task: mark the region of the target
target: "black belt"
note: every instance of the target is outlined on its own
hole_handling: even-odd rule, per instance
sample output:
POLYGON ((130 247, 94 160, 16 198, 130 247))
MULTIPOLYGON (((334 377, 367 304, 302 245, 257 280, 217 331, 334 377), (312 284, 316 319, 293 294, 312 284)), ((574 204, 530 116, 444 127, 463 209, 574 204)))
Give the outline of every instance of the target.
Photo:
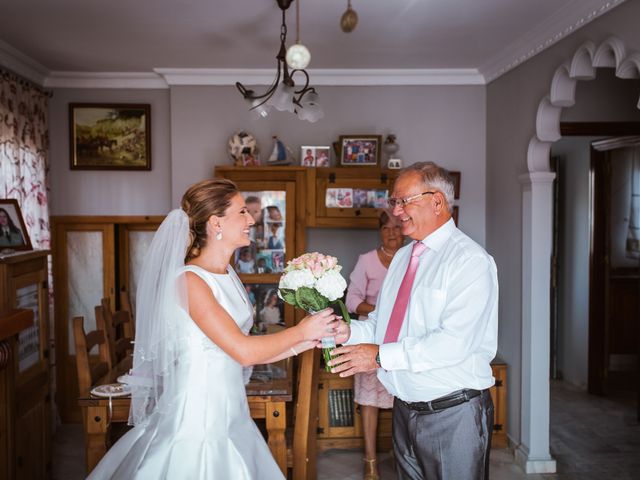
POLYGON ((427 402, 406 402, 397 397, 395 399, 408 408, 415 411, 423 413, 431 413, 439 411, 462 404, 480 395, 483 391, 471 389, 463 389, 427 402))

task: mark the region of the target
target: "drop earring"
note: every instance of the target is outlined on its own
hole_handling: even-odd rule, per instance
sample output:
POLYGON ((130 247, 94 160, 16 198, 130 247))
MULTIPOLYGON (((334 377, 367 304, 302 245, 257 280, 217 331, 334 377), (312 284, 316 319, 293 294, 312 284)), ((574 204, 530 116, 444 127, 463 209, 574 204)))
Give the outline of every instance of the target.
POLYGON ((216 234, 215 238, 216 238, 217 241, 222 240, 222 231, 220 228, 216 234))

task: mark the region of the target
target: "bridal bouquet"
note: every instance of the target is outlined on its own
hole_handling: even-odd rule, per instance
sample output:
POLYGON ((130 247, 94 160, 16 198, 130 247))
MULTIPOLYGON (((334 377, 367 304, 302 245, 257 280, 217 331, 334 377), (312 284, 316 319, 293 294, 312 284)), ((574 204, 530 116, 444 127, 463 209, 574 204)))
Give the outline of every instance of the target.
MULTIPOLYGON (((304 254, 288 262, 279 283, 279 295, 285 302, 311 313, 317 312, 335 304, 338 305, 345 321, 350 322, 350 318, 345 305, 342 300, 347 285, 346 281, 340 273, 341 267, 335 257, 325 255, 317 252, 304 254)), ((331 352, 336 345, 334 337, 322 338, 323 354, 326 364, 331 358, 331 352)))

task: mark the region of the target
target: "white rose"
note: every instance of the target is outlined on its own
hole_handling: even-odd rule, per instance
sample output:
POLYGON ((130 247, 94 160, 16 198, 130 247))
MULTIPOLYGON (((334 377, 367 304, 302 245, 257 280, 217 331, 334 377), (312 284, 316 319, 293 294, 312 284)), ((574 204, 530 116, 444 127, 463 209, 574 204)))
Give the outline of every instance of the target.
POLYGON ((315 279, 312 273, 307 269, 303 269, 299 270, 293 270, 280 277, 279 288, 295 290, 303 286, 313 288, 315 279))
POLYGON ((332 270, 327 272, 315 282, 315 287, 318 292, 332 302, 342 297, 347 286, 346 281, 339 272, 335 270, 332 270))

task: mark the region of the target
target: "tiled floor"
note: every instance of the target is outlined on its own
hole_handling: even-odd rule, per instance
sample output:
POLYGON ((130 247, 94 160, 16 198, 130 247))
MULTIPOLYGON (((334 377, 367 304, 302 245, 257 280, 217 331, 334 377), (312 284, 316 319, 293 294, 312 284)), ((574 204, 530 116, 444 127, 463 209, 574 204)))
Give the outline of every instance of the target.
MULTIPOLYGON (((494 449, 491 453, 491 480, 601 480, 608 479, 623 480, 640 479, 640 427, 636 417, 635 396, 628 394, 603 398, 592 396, 567 386, 560 382, 553 382, 551 390, 551 451, 558 464, 558 473, 551 475, 527 475, 515 464, 511 451, 504 449, 494 449)), ((82 432, 80 425, 63 425, 58 428, 54 441, 54 480, 78 480, 84 478, 82 432)), ((363 456, 360 451, 332 450, 320 454, 318 460, 318 480, 354 480, 362 478, 363 456)), ((385 453, 379 456, 381 479, 386 480, 396 480, 390 455, 385 453)))

